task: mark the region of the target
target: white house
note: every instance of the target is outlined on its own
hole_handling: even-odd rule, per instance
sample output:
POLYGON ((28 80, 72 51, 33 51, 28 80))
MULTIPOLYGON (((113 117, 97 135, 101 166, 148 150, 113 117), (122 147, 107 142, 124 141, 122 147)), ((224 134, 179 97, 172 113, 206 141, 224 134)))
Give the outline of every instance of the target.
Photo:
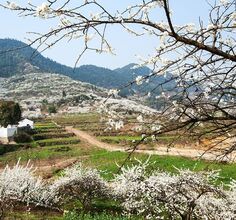
POLYGON ((5 139, 3 140, 13 137, 16 133, 17 135, 17 129, 21 127, 25 127, 30 126, 33 130, 34 126, 34 122, 28 119, 24 119, 22 120, 17 124, 19 125, 9 125, 5 128, 6 127, 0 127, 0 139, 5 139))
POLYGON ((34 128, 34 122, 28 119, 24 119, 22 120, 18 123, 18 127, 25 127, 30 126, 33 130, 34 128))
POLYGON ((2 138, 6 139, 14 136, 17 132, 17 127, 15 126, 10 126, 10 124, 7 128, 1 127, 0 128, 0 138, 2 138))

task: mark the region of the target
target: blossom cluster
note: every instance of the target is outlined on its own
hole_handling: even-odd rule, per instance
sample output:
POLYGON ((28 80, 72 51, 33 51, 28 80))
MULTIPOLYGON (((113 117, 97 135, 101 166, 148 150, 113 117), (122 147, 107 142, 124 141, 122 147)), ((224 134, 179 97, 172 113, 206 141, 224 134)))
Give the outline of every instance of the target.
POLYGON ((226 191, 221 187, 214 186, 214 182, 218 179, 218 172, 195 172, 187 170, 179 170, 177 175, 159 171, 149 174, 146 163, 121 169, 122 173, 118 175, 114 181, 114 191, 117 197, 122 203, 122 205, 127 214, 134 214, 143 216, 147 219, 163 219, 164 216, 168 216, 169 219, 188 219, 188 218, 220 220, 221 219, 235 219, 235 183, 232 183, 230 191, 226 191))
POLYGON ((219 176, 217 172, 195 172, 188 170, 178 170, 177 174, 172 174, 165 172, 158 171, 150 172, 148 160, 145 162, 137 161, 137 164, 129 167, 122 167, 120 173, 116 175, 114 179, 110 181, 103 179, 100 172, 96 169, 83 167, 81 164, 77 164, 65 170, 62 175, 52 182, 48 184, 40 178, 35 176, 33 167, 28 164, 22 167, 18 162, 13 168, 7 167, 0 173, 0 202, 2 210, 7 209, 11 204, 13 207, 15 202, 20 202, 26 205, 33 205, 51 208, 60 206, 69 200, 79 200, 85 209, 89 210, 94 199, 110 199, 115 200, 120 203, 124 210, 124 214, 135 214, 146 219, 162 219, 166 216, 171 219, 188 219, 188 218, 220 220, 221 219, 235 219, 236 197, 236 181, 232 181, 229 185, 226 191, 223 186, 215 186, 219 176))
POLYGON ((36 16, 43 18, 47 18, 47 17, 50 12, 50 8, 48 4, 44 2, 45 3, 43 3, 39 6, 37 7, 36 12, 36 16))
POLYGON ((80 164, 77 164, 72 167, 66 169, 61 177, 58 178, 49 188, 59 197, 63 195, 63 198, 76 199, 80 201, 84 207, 84 209, 89 209, 91 205, 93 199, 97 198, 102 199, 100 198, 105 198, 109 196, 108 184, 101 176, 98 170, 84 167, 80 164))
POLYGON ((20 164, 18 160, 18 163, 13 167, 6 166, 4 170, 0 174, 0 203, 1 207, 8 206, 6 207, 13 206, 17 202, 21 202, 27 205, 32 205, 46 207, 53 207, 58 201, 58 197, 51 191, 46 183, 39 177, 35 177, 34 173, 35 169, 28 164, 24 166, 20 164))

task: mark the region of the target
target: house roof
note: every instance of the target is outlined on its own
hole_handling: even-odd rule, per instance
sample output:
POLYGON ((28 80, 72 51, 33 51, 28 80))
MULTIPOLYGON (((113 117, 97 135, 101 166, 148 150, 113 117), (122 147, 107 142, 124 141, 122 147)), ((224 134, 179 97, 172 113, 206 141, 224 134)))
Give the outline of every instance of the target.
POLYGON ((19 122, 32 122, 33 124, 33 121, 28 119, 24 119, 19 122))

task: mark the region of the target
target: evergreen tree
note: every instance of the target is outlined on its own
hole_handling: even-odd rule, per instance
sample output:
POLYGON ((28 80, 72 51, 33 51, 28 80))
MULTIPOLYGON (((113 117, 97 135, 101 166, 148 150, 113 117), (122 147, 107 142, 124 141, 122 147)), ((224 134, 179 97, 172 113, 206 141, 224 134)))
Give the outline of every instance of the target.
POLYGON ((21 118, 21 110, 19 104, 11 101, 0 101, 0 125, 4 127, 8 127, 6 126, 11 125, 18 124, 21 118))

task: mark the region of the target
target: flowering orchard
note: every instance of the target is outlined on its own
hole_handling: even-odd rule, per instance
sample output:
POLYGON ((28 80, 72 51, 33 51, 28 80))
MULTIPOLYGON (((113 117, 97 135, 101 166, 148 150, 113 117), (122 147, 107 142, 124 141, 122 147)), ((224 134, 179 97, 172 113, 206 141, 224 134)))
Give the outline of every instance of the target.
POLYGON ((227 191, 223 188, 227 186, 215 185, 219 175, 215 172, 203 172, 197 173, 187 170, 178 170, 177 174, 171 174, 164 172, 157 171, 153 172, 148 171, 149 162, 141 163, 140 162, 136 165, 122 168, 120 174, 117 174, 114 179, 108 181, 103 178, 97 169, 85 168, 79 164, 65 170, 64 174, 51 181, 47 181, 35 176, 35 169, 28 164, 24 167, 18 163, 13 168, 7 167, 0 174, 0 190, 1 218, 10 210, 18 206, 28 207, 28 211, 34 207, 44 207, 50 210, 66 211, 64 206, 74 202, 78 205, 78 200, 81 204, 84 212, 93 211, 93 203, 97 198, 101 201, 114 201, 119 205, 122 210, 122 215, 134 216, 149 219, 182 219, 186 220, 191 219, 235 219, 236 197, 236 184, 233 180, 227 187, 227 191))
MULTIPOLYGON (((27 3, 17 2, 7 2, 0 5, 3 7, 18 12, 20 16, 32 16, 41 19, 58 20, 58 25, 54 26, 46 33, 38 33, 35 38, 31 40, 31 44, 39 43, 38 49, 45 50, 53 46, 63 39, 75 40, 82 39, 85 47, 78 56, 77 63, 81 56, 88 50, 100 53, 108 53, 115 54, 114 50, 106 37, 111 25, 118 25, 134 37, 146 35, 156 38, 155 53, 146 57, 144 53, 140 58, 138 66, 147 65, 152 68, 152 72, 145 76, 138 76, 131 84, 142 85, 156 79, 156 87, 146 95, 151 96, 157 90, 161 91, 160 95, 155 96, 155 102, 161 102, 162 104, 159 110, 152 118, 152 127, 157 129, 152 130, 147 134, 157 136, 162 133, 183 130, 182 135, 193 135, 202 138, 206 137, 216 140, 209 148, 216 149, 217 155, 225 157, 235 150, 235 143, 234 139, 236 122, 235 107, 236 53, 235 52, 236 4, 235 0, 226 0, 206 1, 206 6, 209 10, 209 15, 207 19, 199 19, 198 23, 188 23, 181 25, 175 25, 173 17, 175 13, 170 0, 159 0, 125 1, 126 5, 123 10, 112 12, 99 0, 90 0, 78 1, 75 6, 68 0, 49 0, 36 5, 31 0, 27 3), (165 81, 157 81, 163 76, 167 77, 165 81), (94 42, 100 42, 98 47, 94 47, 94 42), (224 146, 223 151, 216 146, 224 146), (171 87, 165 86, 171 83, 171 87)), ((115 127, 119 128, 124 124, 120 120, 116 119, 115 127)), ((111 90, 111 94, 117 94, 119 90, 111 90)), ((145 119, 142 124, 145 125, 145 119)))

